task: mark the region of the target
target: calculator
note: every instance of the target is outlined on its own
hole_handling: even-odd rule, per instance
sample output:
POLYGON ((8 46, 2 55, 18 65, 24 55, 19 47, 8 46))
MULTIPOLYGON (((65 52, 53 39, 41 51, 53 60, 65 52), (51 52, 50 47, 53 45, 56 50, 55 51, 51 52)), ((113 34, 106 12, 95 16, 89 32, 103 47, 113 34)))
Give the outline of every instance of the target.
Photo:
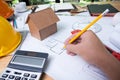
POLYGON ((13 56, 11 60, 4 71, 3 72, 0 76, 0 80, 39 80, 41 76, 45 66, 46 61, 48 57, 48 53, 36 52, 29 51, 17 50, 15 54, 13 56))

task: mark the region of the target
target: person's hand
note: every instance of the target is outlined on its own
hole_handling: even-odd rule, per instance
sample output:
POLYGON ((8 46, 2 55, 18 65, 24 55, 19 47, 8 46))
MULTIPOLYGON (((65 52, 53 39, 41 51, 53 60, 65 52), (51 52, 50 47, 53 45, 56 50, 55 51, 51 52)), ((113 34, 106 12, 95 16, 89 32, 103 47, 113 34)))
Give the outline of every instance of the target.
POLYGON ((77 34, 75 34, 73 35, 68 38, 65 42, 67 53, 71 55, 77 55, 75 54, 79 55, 85 60, 89 63, 98 67, 104 72, 106 73, 106 74, 109 78, 109 80, 120 80, 120 63, 113 55, 108 52, 108 51, 99 39, 92 31, 89 30, 87 31, 81 35, 78 39, 71 44, 69 44, 70 39, 74 36, 77 34))
POLYGON ((74 34, 68 38, 65 42, 67 53, 70 55, 74 55, 78 54, 79 55, 83 58, 89 62, 94 63, 96 59, 97 60, 101 55, 101 57, 105 55, 107 54, 105 53, 109 53, 108 52, 105 47, 102 43, 98 38, 92 31, 89 30, 87 31, 80 36, 76 41, 71 44, 69 44, 69 40, 78 33, 74 34))

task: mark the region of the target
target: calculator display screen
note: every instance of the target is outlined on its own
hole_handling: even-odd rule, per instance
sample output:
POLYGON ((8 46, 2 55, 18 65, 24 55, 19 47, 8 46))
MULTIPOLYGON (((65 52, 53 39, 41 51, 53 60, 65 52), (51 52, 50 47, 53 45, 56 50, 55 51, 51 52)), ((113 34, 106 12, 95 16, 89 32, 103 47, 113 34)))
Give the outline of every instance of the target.
POLYGON ((36 67, 43 67, 45 60, 44 58, 35 57, 25 56, 14 56, 14 59, 13 57, 12 63, 16 64, 29 66, 36 67))

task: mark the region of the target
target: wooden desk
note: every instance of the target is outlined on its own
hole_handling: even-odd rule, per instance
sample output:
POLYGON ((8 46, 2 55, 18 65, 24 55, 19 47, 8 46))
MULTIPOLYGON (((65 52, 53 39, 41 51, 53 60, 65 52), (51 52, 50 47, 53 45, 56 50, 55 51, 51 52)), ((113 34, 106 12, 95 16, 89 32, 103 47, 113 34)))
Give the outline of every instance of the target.
MULTIPOLYGON (((13 56, 8 56, 0 58, 0 73, 2 73, 4 69, 5 69, 12 57, 13 56)), ((51 77, 44 73, 43 74, 41 80, 53 80, 51 77)))

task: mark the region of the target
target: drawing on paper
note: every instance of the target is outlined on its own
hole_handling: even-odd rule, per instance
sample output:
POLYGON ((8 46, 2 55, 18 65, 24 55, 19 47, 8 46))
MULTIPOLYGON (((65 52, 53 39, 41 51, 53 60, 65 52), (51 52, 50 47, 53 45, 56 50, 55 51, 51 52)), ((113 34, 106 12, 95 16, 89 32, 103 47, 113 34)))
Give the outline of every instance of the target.
MULTIPOLYGON (((89 21, 83 22, 77 21, 79 22, 75 22, 72 26, 73 31, 74 30, 79 29, 81 30, 85 27, 91 22, 89 21)), ((96 33, 100 32, 102 29, 101 25, 97 23, 95 23, 95 24, 91 26, 90 30, 91 30, 96 33)))
POLYGON ((52 38, 53 39, 49 39, 44 42, 44 44, 48 49, 54 53, 59 55, 65 51, 66 50, 62 47, 64 46, 63 42, 61 42, 57 40, 52 38))
POLYGON ((83 71, 92 76, 95 78, 97 78, 99 80, 99 78, 103 80, 107 80, 107 77, 105 75, 100 69, 93 65, 89 64, 87 64, 87 65, 83 67, 83 71))

